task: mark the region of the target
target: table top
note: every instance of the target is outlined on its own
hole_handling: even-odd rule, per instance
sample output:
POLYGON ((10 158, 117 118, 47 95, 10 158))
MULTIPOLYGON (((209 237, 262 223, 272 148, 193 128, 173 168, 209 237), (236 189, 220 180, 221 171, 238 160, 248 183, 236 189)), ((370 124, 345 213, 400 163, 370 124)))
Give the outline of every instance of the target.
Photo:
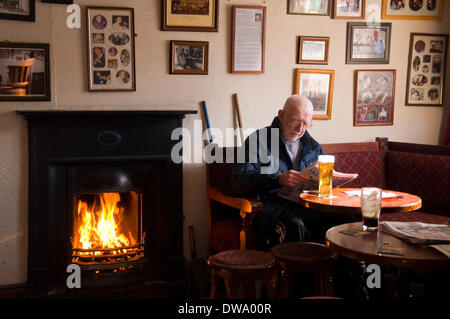
MULTIPOLYGON (((360 196, 351 196, 345 193, 345 191, 356 191, 361 190, 358 188, 338 188, 332 190, 332 198, 319 198, 317 195, 305 193, 300 194, 299 203, 305 207, 321 211, 361 215, 361 211, 360 196)), ((394 193, 396 197, 382 199, 381 213, 405 212, 419 209, 422 205, 421 197, 414 195, 402 192, 387 190, 382 190, 385 192, 394 193)))
POLYGON ((416 269, 439 268, 450 269, 450 258, 432 247, 413 244, 394 236, 381 232, 374 231, 372 232, 362 232, 362 222, 355 222, 341 225, 329 229, 326 234, 326 245, 332 249, 339 255, 353 259, 386 266, 397 267, 406 267, 416 269), (399 255, 377 252, 380 247, 393 249, 394 251, 403 250, 405 255, 399 255), (341 231, 354 230, 363 233, 357 237, 341 233, 341 231))

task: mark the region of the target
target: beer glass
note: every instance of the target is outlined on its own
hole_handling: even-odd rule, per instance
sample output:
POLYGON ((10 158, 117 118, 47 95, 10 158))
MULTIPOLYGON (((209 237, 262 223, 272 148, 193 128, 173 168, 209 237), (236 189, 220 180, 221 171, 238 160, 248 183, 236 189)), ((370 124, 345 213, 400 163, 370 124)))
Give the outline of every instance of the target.
POLYGON ((380 214, 381 209, 382 191, 380 188, 370 187, 365 187, 361 189, 361 209, 363 221, 363 231, 372 231, 377 230, 378 226, 378 222, 380 214))
POLYGON ((334 165, 334 155, 319 155, 318 161, 319 163, 319 197, 328 197, 332 196, 332 180, 334 165))

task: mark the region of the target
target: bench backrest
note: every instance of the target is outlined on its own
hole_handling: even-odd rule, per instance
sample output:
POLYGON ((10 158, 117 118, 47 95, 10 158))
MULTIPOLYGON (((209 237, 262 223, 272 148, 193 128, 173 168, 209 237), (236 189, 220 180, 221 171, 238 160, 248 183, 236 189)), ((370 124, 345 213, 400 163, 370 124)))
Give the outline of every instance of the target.
POLYGON ((364 143, 345 143, 323 144, 321 145, 326 153, 335 156, 335 170, 340 172, 349 173, 358 173, 359 177, 342 187, 360 187, 371 186, 384 188, 386 184, 385 175, 385 158, 386 152, 381 149, 379 142, 368 142, 364 143))
POLYGON ((446 146, 435 146, 407 143, 389 142, 388 146, 389 150, 387 153, 386 164, 387 187, 390 189, 398 190, 414 194, 421 197, 423 204, 422 210, 431 213, 450 216, 450 147, 446 146))

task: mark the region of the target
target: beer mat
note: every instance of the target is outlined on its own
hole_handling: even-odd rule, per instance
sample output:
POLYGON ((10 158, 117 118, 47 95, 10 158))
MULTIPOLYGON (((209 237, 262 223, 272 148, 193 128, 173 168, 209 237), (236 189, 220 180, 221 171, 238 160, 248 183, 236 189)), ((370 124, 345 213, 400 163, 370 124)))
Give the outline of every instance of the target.
POLYGON ((405 253, 405 249, 401 247, 392 247, 386 248, 388 247, 383 247, 378 249, 378 253, 384 254, 399 255, 404 255, 405 253))
POLYGON ((370 233, 362 230, 354 229, 347 229, 339 232, 340 233, 354 237, 359 237, 365 235, 370 233))

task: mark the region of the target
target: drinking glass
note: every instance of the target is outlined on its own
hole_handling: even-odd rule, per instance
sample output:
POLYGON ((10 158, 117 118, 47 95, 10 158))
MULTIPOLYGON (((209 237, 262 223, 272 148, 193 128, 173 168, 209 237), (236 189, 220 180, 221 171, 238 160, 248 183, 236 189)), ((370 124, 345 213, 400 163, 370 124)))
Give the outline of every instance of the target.
POLYGON ((363 221, 363 227, 362 225, 364 231, 372 231, 377 230, 378 226, 378 222, 380 214, 381 208, 382 191, 380 188, 372 187, 363 187, 361 190, 361 209, 363 221))
POLYGON ((318 162, 319 160, 319 197, 332 197, 332 180, 334 165, 334 159, 335 159, 333 155, 319 155, 318 162))

